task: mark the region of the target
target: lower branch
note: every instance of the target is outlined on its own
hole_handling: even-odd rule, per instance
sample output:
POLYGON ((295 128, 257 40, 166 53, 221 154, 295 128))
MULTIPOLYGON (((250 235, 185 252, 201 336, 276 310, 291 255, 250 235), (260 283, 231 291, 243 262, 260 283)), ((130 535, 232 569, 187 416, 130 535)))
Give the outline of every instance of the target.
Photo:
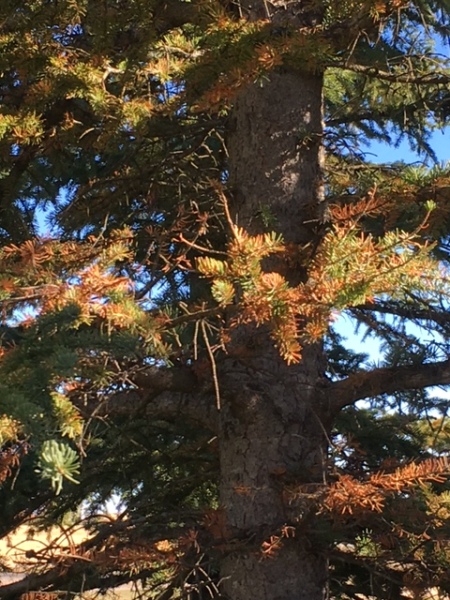
POLYGON ((179 367, 169 368, 150 366, 128 376, 125 383, 127 389, 97 392, 86 395, 75 391, 71 396, 71 400, 85 418, 130 417, 141 415, 153 418, 172 420, 181 417, 191 422, 200 424, 213 432, 217 431, 218 419, 215 396, 210 381, 200 382, 191 369, 187 367, 179 367))

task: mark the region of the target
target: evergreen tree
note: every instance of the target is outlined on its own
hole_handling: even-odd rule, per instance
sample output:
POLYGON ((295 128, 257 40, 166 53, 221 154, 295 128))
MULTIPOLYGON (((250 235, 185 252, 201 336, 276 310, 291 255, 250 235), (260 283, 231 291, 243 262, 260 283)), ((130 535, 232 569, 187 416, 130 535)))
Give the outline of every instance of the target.
POLYGON ((24 580, 0 586, 0 598, 14 599, 33 591, 78 593, 133 582, 150 598, 227 598, 231 600, 312 600, 369 596, 386 600, 400 598, 406 588, 418 597, 433 585, 450 592, 448 403, 427 387, 450 384, 448 294, 449 166, 375 165, 363 148, 372 140, 396 144, 406 139, 414 150, 432 161, 431 134, 450 118, 450 70, 442 49, 449 40, 449 0, 295 0, 291 1, 111 0, 3 0, 0 7, 0 170, 0 300, 2 308, 0 378, 0 500, 3 536, 25 521, 42 528, 80 513, 91 537, 80 545, 69 541, 78 524, 65 525, 64 540, 22 555, 30 574, 24 580), (333 328, 337 315, 346 315, 384 346, 380 365, 353 351, 333 328), (98 517, 110 497, 121 498, 121 511, 116 519, 98 517))

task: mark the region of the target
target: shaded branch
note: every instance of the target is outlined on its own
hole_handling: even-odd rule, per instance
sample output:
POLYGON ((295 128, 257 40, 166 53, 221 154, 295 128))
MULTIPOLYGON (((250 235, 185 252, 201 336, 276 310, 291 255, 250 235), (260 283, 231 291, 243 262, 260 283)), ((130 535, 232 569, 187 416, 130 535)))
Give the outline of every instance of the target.
POLYGON ((31 590, 46 590, 51 591, 56 590, 59 583, 62 583, 61 574, 61 568, 55 568, 43 574, 31 574, 18 581, 8 584, 0 586, 0 597, 4 600, 16 600, 31 590))
MULTIPOLYGON (((100 524, 95 535, 76 545, 61 548, 61 554, 55 557, 46 554, 44 549, 41 553, 39 565, 45 564, 50 567, 44 572, 28 572, 22 579, 0 586, 0 598, 14 600, 31 591, 43 591, 50 592, 71 590, 71 592, 89 591, 95 589, 110 590, 124 584, 145 580, 161 570, 161 566, 158 561, 154 561, 155 565, 138 570, 120 567, 115 558, 115 552, 128 548, 132 549, 135 542, 139 544, 143 528, 148 523, 145 517, 110 520, 100 524), (109 561, 109 568, 105 570, 104 558, 109 561), (91 567, 96 566, 96 560, 101 566, 100 570, 91 567), (127 542, 123 542, 126 535, 127 542)), ((145 532, 145 540, 149 545, 161 539, 178 539, 185 531, 185 526, 173 527, 174 513, 169 512, 161 515, 161 521, 153 533, 145 532)), ((195 518, 199 519, 199 514, 195 514, 195 518)), ((74 529, 83 522, 79 522, 74 529)))
POLYGON ((336 409, 344 407, 362 399, 402 391, 438 385, 450 385, 450 359, 447 360, 440 362, 415 365, 410 365, 395 367, 379 368, 369 371, 362 371, 354 374, 341 381, 330 384, 329 389, 330 405, 336 409))
POLYGON ((218 429, 218 418, 214 393, 211 382, 208 378, 204 383, 199 381, 192 368, 182 366, 170 368, 150 366, 126 377, 126 381, 134 387, 103 394, 92 395, 86 400, 83 394, 73 393, 71 400, 85 418, 99 417, 104 418, 132 417, 138 415, 147 417, 171 420, 181 417, 191 422, 199 424, 214 432, 218 429))
POLYGON ((331 559, 364 568, 370 573, 387 581, 389 581, 400 587, 404 587, 404 582, 403 573, 412 565, 406 565, 402 568, 401 563, 394 563, 391 561, 383 566, 372 563, 367 559, 357 557, 351 549, 346 549, 344 544, 340 544, 339 547, 332 550, 330 555, 331 559))
POLYGON ((154 25, 158 34, 162 34, 167 32, 172 29, 180 27, 188 23, 194 24, 198 24, 202 14, 201 8, 201 2, 188 2, 177 0, 164 0, 157 3, 153 11, 154 17, 154 25))
POLYGON ((75 578, 82 578, 82 590, 87 591, 97 589, 113 589, 121 585, 144 579, 158 572, 158 568, 148 569, 135 573, 112 574, 107 576, 101 576, 97 574, 87 574, 86 561, 80 558, 77 562, 68 569, 61 566, 55 567, 44 573, 38 574, 32 573, 19 580, 12 583, 0 586, 0 597, 3 600, 16 600, 31 591, 36 591, 55 592, 67 589, 69 583, 72 585, 75 578))

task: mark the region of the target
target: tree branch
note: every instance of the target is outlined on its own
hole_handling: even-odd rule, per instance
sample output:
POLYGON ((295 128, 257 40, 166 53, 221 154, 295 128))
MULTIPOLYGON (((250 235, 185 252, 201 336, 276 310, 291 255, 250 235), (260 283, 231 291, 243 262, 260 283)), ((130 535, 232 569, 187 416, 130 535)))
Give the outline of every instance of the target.
POLYGON ((354 374, 341 381, 330 384, 329 389, 330 402, 333 408, 342 408, 364 398, 373 397, 394 392, 421 388, 438 385, 450 385, 450 359, 441 362, 394 367, 380 368, 369 371, 362 371, 354 374))
MULTIPOLYGON (((121 585, 140 581, 161 571, 161 565, 155 561, 155 565, 137 572, 126 567, 121 569, 114 559, 114 550, 132 548, 135 540, 139 544, 139 532, 147 522, 147 518, 129 518, 101 523, 95 535, 78 544, 61 548, 61 555, 54 560, 44 552, 35 566, 47 566, 48 570, 25 573, 23 578, 0 586, 0 599, 5 600, 15 600, 28 592, 39 591, 54 592, 71 589, 71 591, 102 589, 113 589, 121 585), (91 568, 100 557, 101 570, 91 568), (118 535, 126 535, 127 543, 122 540, 117 545, 118 535), (101 562, 102 553, 110 563, 101 562), (132 538, 137 535, 137 541, 132 538)), ((176 539, 185 531, 185 527, 173 527, 171 523, 175 517, 169 512, 165 519, 153 534, 146 533, 146 542, 150 543, 162 539, 176 539)), ((88 537, 88 528, 85 533, 88 537)))
POLYGON ((188 23, 198 24, 201 17, 201 3, 197 1, 192 2, 188 2, 177 0, 164 0, 156 4, 153 10, 155 17, 155 28, 159 35, 166 33, 172 29, 180 27, 188 23))
POLYGON ((338 67, 368 76, 373 78, 400 83, 423 85, 448 85, 450 82, 450 74, 445 73, 433 72, 418 74, 411 72, 398 73, 380 70, 377 66, 353 64, 342 61, 340 62, 331 64, 328 66, 338 67))
POLYGON ((97 589, 106 589, 111 590, 121 585, 126 584, 144 579, 153 575, 159 571, 158 567, 146 569, 137 573, 129 572, 127 573, 113 574, 102 576, 96 573, 90 574, 86 573, 86 562, 81 558, 67 569, 60 566, 52 568, 44 573, 30 573, 23 578, 8 584, 0 585, 0 597, 3 600, 16 600, 31 591, 44 592, 50 593, 66 590, 71 581, 78 579, 82 576, 82 587, 83 591, 87 591, 97 589))
POLYGON ((417 107, 418 102, 402 105, 400 109, 394 110, 390 109, 382 110, 376 110, 359 112, 352 112, 348 114, 345 114, 340 117, 333 117, 325 120, 325 127, 334 127, 341 125, 359 123, 362 121, 378 121, 382 120, 387 121, 392 121, 395 116, 401 117, 407 113, 408 109, 412 111, 417 107))
POLYGON ((207 379, 204 383, 199 381, 192 368, 185 366, 166 368, 152 365, 127 376, 126 384, 134 386, 127 389, 89 395, 87 401, 85 395, 75 392, 71 395, 71 400, 85 418, 99 417, 108 418, 132 417, 138 415, 142 415, 148 418, 157 418, 171 420, 181 417, 216 432, 218 425, 218 418, 214 393, 211 384, 207 379))
POLYGON ((416 305, 408 306, 393 302, 367 302, 366 304, 357 306, 349 310, 357 320, 363 314, 369 314, 376 312, 381 314, 394 315, 420 323, 423 328, 427 322, 432 323, 444 330, 450 329, 450 314, 444 310, 440 311, 432 307, 420 307, 416 305))

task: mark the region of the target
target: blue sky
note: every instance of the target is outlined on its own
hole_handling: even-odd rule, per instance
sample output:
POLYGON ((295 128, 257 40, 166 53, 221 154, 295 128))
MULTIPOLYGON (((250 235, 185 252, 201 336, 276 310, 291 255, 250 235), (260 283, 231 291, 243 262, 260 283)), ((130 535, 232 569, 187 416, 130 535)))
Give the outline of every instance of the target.
MULTIPOLYGON (((424 159, 413 152, 410 147, 408 142, 404 139, 398 148, 393 145, 378 143, 371 144, 368 148, 369 156, 367 157, 375 162, 389 163, 390 162, 403 161, 406 163, 414 163, 419 164, 424 163, 424 159)), ((445 130, 438 130, 434 132, 430 145, 436 154, 439 162, 446 162, 450 161, 450 127, 445 130)), ((430 159, 425 163, 431 166, 430 159)))
MULTIPOLYGON (((358 352, 363 352, 367 353, 372 361, 376 362, 382 358, 380 351, 380 344, 374 339, 369 337, 363 340, 365 330, 361 327, 359 331, 355 333, 355 323, 347 316, 343 315, 336 323, 334 327, 337 332, 347 338, 346 346, 358 352)), ((424 160, 412 151, 407 141, 403 141, 398 148, 385 144, 375 143, 368 147, 368 152, 374 155, 367 157, 375 162, 387 163, 398 161, 403 161, 407 163, 423 164, 424 160)), ((450 162, 450 127, 443 131, 436 131, 432 137, 431 146, 434 150, 437 156, 438 161, 442 163, 450 162)), ((432 166, 429 160, 426 166, 432 166)), ((418 330, 414 333, 418 335, 418 330)))

